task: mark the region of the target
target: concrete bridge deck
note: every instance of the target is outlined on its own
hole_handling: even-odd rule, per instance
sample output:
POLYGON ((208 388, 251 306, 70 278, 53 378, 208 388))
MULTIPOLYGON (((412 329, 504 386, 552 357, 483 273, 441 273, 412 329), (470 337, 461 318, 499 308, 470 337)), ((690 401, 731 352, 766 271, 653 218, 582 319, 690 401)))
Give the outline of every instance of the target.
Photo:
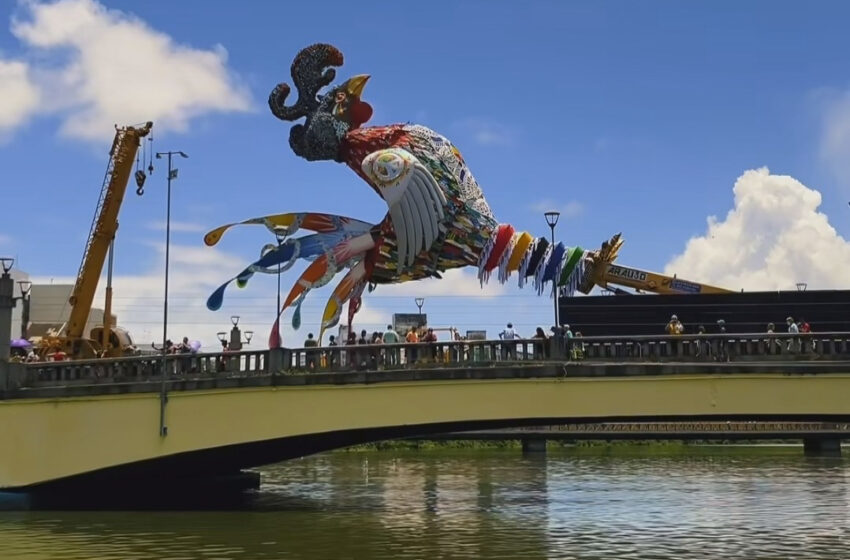
POLYGON ((567 347, 546 349, 530 341, 515 342, 447 343, 433 345, 338 348, 331 351, 290 349, 222 355, 143 357, 107 361, 7 364, 0 403, 0 423, 14 428, 0 431, 0 487, 21 490, 75 483, 123 483, 151 478, 226 475, 251 467, 357 443, 451 432, 574 423, 707 421, 850 422, 850 335, 838 333, 805 340, 815 348, 789 348, 781 336, 765 345, 762 338, 730 337, 708 341, 729 360, 714 361, 706 347, 688 337, 583 341, 581 356, 567 347))

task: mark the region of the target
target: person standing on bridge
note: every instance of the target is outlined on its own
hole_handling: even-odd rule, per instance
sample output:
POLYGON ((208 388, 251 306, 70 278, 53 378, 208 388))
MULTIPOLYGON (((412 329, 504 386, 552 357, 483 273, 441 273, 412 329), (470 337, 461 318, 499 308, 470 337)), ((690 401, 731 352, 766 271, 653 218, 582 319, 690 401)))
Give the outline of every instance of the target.
MULTIPOLYGON (((800 339, 797 337, 790 337, 787 344, 787 350, 790 352, 800 352, 800 339)), ((786 317, 786 323, 788 326, 788 334, 795 335, 799 334, 800 330, 793 317, 786 317)))
POLYGON ((417 349, 415 345, 419 343, 419 336, 415 327, 410 327, 410 328, 406 336, 406 341, 408 344, 405 349, 407 360, 407 364, 411 365, 415 363, 417 359, 417 349))
MULTIPOLYGON (((671 317, 665 329, 668 336, 681 336, 684 332, 684 325, 679 321, 678 317, 674 313, 671 317)), ((678 340, 670 340, 669 344, 671 355, 676 356, 679 354, 680 346, 678 340)))
POLYGON ((326 353, 327 358, 326 358, 328 366, 333 370, 339 362, 337 348, 338 344, 334 335, 330 335, 328 345, 329 349, 326 353))
POLYGON ((515 360, 516 345, 513 341, 516 339, 520 338, 518 334, 511 323, 507 323, 506 329, 503 330, 499 335, 502 340, 507 341, 503 346, 502 354, 504 359, 509 359, 515 360))
POLYGON ((305 340, 304 345, 305 349, 309 349, 305 353, 306 367, 311 370, 316 368, 317 362, 317 352, 315 349, 318 345, 317 341, 314 337, 313 333, 308 333, 307 339, 305 340))
MULTIPOLYGON (((386 331, 383 334, 383 344, 389 344, 394 345, 399 343, 399 334, 393 329, 392 325, 387 325, 386 331)), ((399 349, 395 347, 385 349, 386 366, 395 366, 399 364, 399 349)))
POLYGON ((718 333, 721 335, 718 340, 718 344, 717 361, 729 361, 729 356, 727 348, 727 344, 725 323, 725 319, 718 319, 717 321, 718 333))

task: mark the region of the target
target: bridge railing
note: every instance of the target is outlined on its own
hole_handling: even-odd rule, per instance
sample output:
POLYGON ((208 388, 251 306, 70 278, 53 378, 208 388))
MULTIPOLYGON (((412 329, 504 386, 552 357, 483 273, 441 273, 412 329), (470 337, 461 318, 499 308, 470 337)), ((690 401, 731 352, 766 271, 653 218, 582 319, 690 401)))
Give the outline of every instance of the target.
POLYGON ((790 361, 850 359, 850 333, 788 334, 760 334, 749 334, 607 337, 585 337, 541 340, 536 339, 485 341, 452 341, 414 344, 366 345, 290 349, 284 368, 288 370, 374 370, 393 367, 417 367, 477 364, 539 362, 597 361, 602 362, 692 362, 729 361, 790 361))
POLYGON ((42 362, 26 364, 25 384, 28 386, 119 381, 126 382, 140 382, 162 379, 164 370, 169 379, 182 379, 198 377, 232 376, 258 374, 267 374, 270 370, 268 366, 269 355, 268 351, 243 351, 245 352, 161 355, 140 356, 109 359, 73 360, 54 362, 42 362))
POLYGON ((16 385, 29 387, 100 383, 141 382, 163 379, 163 371, 168 380, 224 378, 293 373, 326 372, 364 372, 381 370, 511 365, 556 362, 628 363, 744 361, 781 362, 816 360, 850 360, 850 333, 786 334, 758 334, 603 337, 583 337, 567 339, 537 339, 482 341, 450 341, 411 344, 363 345, 268 350, 227 353, 160 355, 107 359, 33 363, 23 365, 24 376, 16 385))

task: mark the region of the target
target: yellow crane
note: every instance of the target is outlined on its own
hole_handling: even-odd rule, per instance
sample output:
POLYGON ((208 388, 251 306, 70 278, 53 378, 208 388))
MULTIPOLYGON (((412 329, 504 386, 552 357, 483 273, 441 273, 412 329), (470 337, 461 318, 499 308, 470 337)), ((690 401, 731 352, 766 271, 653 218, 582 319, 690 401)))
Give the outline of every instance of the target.
POLYGON ((70 357, 83 358, 102 356, 120 356, 132 342, 127 332, 111 325, 112 307, 111 266, 109 272, 110 276, 107 287, 102 326, 94 328, 85 338, 85 327, 89 317, 98 283, 107 255, 111 255, 111 248, 118 226, 119 212, 142 138, 148 135, 153 123, 148 122, 139 127, 117 127, 109 157, 108 165, 81 263, 69 302, 71 306, 70 317, 58 336, 47 337, 42 343, 42 350, 47 351, 61 349, 70 357))
POLYGON ((624 286, 643 292, 650 292, 660 294, 707 294, 732 293, 730 290, 679 278, 675 275, 669 276, 630 267, 613 264, 624 241, 619 233, 604 243, 599 250, 590 252, 585 262, 586 274, 583 282, 579 287, 579 291, 586 294, 590 292, 595 285, 608 289, 612 289, 616 286, 624 286))

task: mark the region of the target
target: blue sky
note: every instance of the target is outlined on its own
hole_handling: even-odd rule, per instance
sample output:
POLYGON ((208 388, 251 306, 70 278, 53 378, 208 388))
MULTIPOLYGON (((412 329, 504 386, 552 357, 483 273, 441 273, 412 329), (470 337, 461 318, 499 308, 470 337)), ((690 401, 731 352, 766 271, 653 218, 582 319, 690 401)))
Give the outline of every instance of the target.
MULTIPOLYGON (((203 247, 201 230, 230 221, 285 211, 323 211, 378 222, 386 211, 384 203, 345 166, 327 162, 307 162, 296 157, 286 144, 289 126, 270 115, 264 100, 277 81, 289 81, 289 64, 300 48, 318 41, 335 43, 347 58, 338 78, 366 72, 373 76, 363 95, 376 109, 370 124, 416 121, 447 135, 461 149, 498 220, 540 234, 547 232, 541 209, 552 207, 566 211, 556 231, 560 239, 592 249, 617 230, 626 237, 622 263, 662 271, 694 237, 707 235, 707 216, 725 217, 734 207, 733 184, 747 170, 767 166, 772 174, 791 176, 822 196, 821 207, 841 242, 848 231, 848 174, 841 157, 850 129, 848 54, 850 3, 732 2, 435 2, 414 4, 393 2, 241 3, 203 1, 153 2, 66 0, 63 5, 80 13, 99 13, 115 43, 58 39, 49 47, 11 24, 33 22, 35 10, 51 4, 3 2, 0 9, 0 61, 23 63, 43 96, 40 105, 4 129, 0 111, 0 163, 6 212, 0 227, 0 251, 17 255, 21 268, 39 278, 66 278, 76 273, 106 163, 111 130, 94 131, 84 102, 65 104, 69 75, 88 65, 111 65, 168 91, 168 61, 135 34, 121 35, 123 27, 136 27, 175 45, 224 56, 222 102, 184 98, 180 111, 169 115, 157 97, 161 119, 137 115, 150 95, 91 78, 88 87, 128 96, 126 121, 155 119, 154 148, 186 151, 173 199, 173 234, 177 273, 187 277, 175 298, 186 310, 182 328, 204 331, 238 311, 264 338, 274 298, 274 284, 263 278, 237 294, 218 315, 196 309, 208 290, 254 258, 270 238, 264 231, 247 229, 225 237, 218 252, 203 247)), ((449 286, 424 288, 433 323, 475 328, 481 322, 494 334, 507 319, 527 330, 550 322, 551 301, 513 289, 463 293, 495 297, 453 297, 449 286)), ((142 198, 129 191, 121 215, 116 274, 149 284, 161 265, 163 233, 157 226, 164 218, 164 164, 158 162, 142 198)), ((380 323, 391 311, 414 311, 415 286, 369 297, 369 319, 380 323)), ((153 292, 118 309, 123 323, 143 310, 153 333, 158 300, 153 292)), ((320 293, 305 308, 305 329, 314 329, 327 295, 320 293)), ((291 270, 283 280, 285 292, 297 276, 291 270)), ((37 34, 62 33, 49 25, 37 34)))

